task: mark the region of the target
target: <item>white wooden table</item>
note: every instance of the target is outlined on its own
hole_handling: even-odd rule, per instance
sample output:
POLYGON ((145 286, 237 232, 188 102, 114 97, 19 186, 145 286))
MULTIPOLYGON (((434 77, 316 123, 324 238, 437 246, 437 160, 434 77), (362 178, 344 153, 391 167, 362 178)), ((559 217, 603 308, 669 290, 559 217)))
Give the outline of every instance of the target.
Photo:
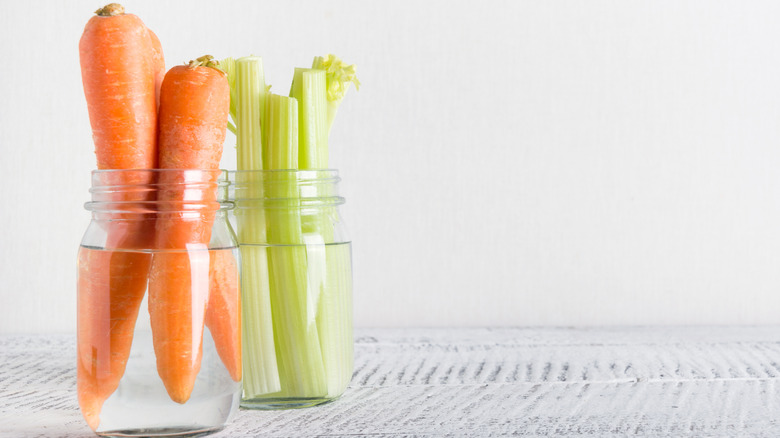
MULTIPOLYGON (((780 327, 706 328, 478 329, 358 330, 356 341, 356 369, 350 388, 339 401, 313 408, 275 412, 240 411, 225 430, 213 437, 386 436, 570 436, 615 437, 621 436, 780 437, 780 327)), ((0 437, 93 437, 81 417, 76 403, 74 359, 75 339, 71 336, 0 336, 0 437)))

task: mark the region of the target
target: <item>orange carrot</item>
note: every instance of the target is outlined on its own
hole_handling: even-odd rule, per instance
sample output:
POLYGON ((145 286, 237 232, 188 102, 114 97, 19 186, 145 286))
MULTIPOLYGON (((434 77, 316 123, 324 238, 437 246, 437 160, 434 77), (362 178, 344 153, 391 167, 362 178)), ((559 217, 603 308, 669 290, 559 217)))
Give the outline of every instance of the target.
POLYGON ((209 56, 205 56, 187 65, 181 65, 171 68, 166 75, 162 85, 158 143, 159 151, 159 168, 164 169, 218 169, 222 154, 222 146, 226 135, 227 117, 229 109, 229 87, 226 76, 222 71, 215 68, 216 64, 209 56))
POLYGON ((165 188, 157 195, 160 209, 170 211, 159 216, 155 226, 156 245, 157 249, 180 250, 157 252, 153 258, 149 280, 149 310, 158 372, 171 399, 179 403, 189 400, 200 366, 204 323, 209 291, 209 254, 207 250, 216 209, 216 177, 225 137, 229 107, 229 85, 223 72, 211 67, 210 57, 202 57, 186 66, 177 66, 169 70, 162 83, 160 98, 158 147, 160 169, 200 169, 213 170, 194 179, 202 185, 200 190, 188 187, 184 190, 176 187, 198 175, 185 171, 162 174, 160 184, 165 188), (195 218, 181 211, 184 204, 197 208, 195 218))
POLYGON ((152 54, 153 68, 155 76, 155 97, 157 106, 159 107, 160 88, 165 74, 165 63, 161 43, 159 39, 155 33, 149 29, 147 29, 152 43, 152 54))
POLYGON ((242 376, 241 335, 241 308, 238 270, 234 256, 229 250, 212 250, 210 260, 210 282, 209 299, 205 317, 205 322, 214 340, 217 352, 234 381, 239 381, 242 376))
POLYGON ((78 357, 77 364, 78 398, 82 412, 90 427, 95 431, 100 421, 99 417, 103 402, 115 391, 124 372, 132 341, 135 324, 146 285, 149 259, 131 257, 138 254, 97 250, 82 248, 79 255, 78 296, 78 357), (137 269, 121 269, 139 262, 144 263, 146 267, 137 269), (114 286, 121 281, 121 287, 114 286))
MULTIPOLYGON (((125 13, 120 4, 109 4, 96 12, 86 25, 79 44, 82 77, 99 169, 154 168, 157 160, 156 137, 157 119, 153 63, 151 56, 153 50, 150 32, 138 17, 125 13)), ((139 307, 144 295, 151 258, 146 254, 110 250, 148 248, 149 242, 145 237, 153 234, 153 223, 149 221, 118 221, 108 222, 106 248, 110 251, 88 251, 79 259, 78 338, 78 388, 79 402, 83 415, 93 430, 97 428, 102 404, 116 389, 124 373, 129 354, 139 307)), ((116 175, 117 184, 148 184, 149 173, 116 175)), ((120 193, 113 196, 112 201, 148 201, 148 194, 128 195, 120 193)))
POLYGON ((86 25, 79 44, 82 77, 99 169, 155 168, 157 161, 156 137, 157 117, 155 98, 154 68, 151 56, 153 47, 147 28, 137 16, 124 13, 124 9, 119 4, 110 4, 96 12, 86 25))

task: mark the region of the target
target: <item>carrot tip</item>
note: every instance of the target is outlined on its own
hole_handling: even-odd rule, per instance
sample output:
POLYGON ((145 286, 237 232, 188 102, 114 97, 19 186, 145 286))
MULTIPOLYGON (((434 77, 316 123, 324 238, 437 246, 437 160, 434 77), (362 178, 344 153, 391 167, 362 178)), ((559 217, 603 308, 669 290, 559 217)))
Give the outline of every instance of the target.
POLYGON ((94 431, 96 430, 99 425, 100 421, 99 416, 96 414, 88 414, 90 415, 85 415, 85 419, 89 427, 94 431))
POLYGON ((190 60, 189 63, 186 63, 188 67, 193 68, 200 66, 215 68, 219 67, 219 62, 215 60, 212 55, 204 55, 194 60, 190 60))
POLYGON ((125 13, 124 7, 120 4, 116 3, 111 3, 95 11, 98 16, 108 17, 112 16, 121 15, 125 13))
POLYGON ((167 382, 165 386, 171 400, 177 403, 182 404, 186 403, 190 398, 193 390, 194 382, 191 383, 187 381, 178 381, 174 382, 167 382))
POLYGON ((79 392, 79 403, 82 414, 89 427, 94 431, 96 430, 100 423, 100 413, 103 401, 102 401, 100 396, 87 390, 82 390, 80 387, 79 392))

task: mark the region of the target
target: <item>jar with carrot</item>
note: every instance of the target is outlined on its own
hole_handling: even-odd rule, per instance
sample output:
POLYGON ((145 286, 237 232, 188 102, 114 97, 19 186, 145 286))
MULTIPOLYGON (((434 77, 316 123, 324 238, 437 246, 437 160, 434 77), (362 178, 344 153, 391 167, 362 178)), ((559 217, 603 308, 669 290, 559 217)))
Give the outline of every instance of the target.
POLYGON ((92 200, 85 205, 93 215, 78 252, 78 400, 87 422, 99 434, 147 435, 201 432, 221 429, 239 404, 241 389, 239 258, 235 237, 227 221, 227 212, 233 206, 217 196, 219 171, 191 170, 97 170, 92 175, 92 200))
POLYGON ((101 8, 86 24, 79 46, 82 81, 90 120, 98 169, 92 173, 91 201, 85 205, 93 215, 78 252, 78 314, 77 381, 79 406, 87 423, 97 434, 107 436, 177 436, 200 435, 221 429, 240 403, 242 371, 241 342, 240 262, 235 236, 225 217, 232 204, 221 195, 219 166, 228 120, 230 92, 226 75, 208 55, 166 71, 160 40, 137 16, 125 13, 123 6, 113 3, 101 8))

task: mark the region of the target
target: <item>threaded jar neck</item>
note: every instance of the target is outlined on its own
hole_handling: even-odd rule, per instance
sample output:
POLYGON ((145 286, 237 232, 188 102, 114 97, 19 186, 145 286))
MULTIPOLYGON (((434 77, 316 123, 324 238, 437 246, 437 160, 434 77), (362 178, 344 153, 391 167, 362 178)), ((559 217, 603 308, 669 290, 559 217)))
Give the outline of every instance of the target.
POLYGON ((232 208, 233 204, 227 200, 227 183, 220 176, 224 173, 220 170, 186 169, 125 169, 121 170, 96 170, 92 172, 91 201, 84 204, 86 209, 94 214, 123 214, 122 218, 127 218, 129 214, 156 214, 212 212, 232 208))
POLYGON ((337 170, 331 169, 320 169, 302 170, 287 169, 283 170, 233 171, 227 171, 222 175, 227 185, 227 199, 235 204, 235 209, 256 208, 289 208, 293 206, 306 207, 331 207, 341 205, 346 201, 339 195, 338 184, 341 180, 337 170))

